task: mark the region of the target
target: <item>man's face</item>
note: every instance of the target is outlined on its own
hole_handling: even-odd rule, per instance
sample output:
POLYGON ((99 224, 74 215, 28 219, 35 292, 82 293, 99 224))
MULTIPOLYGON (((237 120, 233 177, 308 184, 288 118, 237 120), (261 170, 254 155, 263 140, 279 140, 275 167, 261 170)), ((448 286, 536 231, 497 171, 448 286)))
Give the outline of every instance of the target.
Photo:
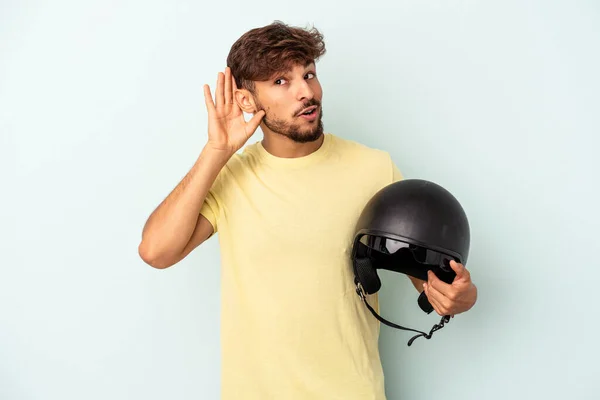
POLYGON ((285 136, 298 143, 304 143, 314 141, 320 138, 323 132, 321 100, 322 96, 322 88, 316 76, 315 63, 306 66, 297 65, 290 70, 275 77, 269 81, 255 82, 256 95, 254 97, 258 110, 264 109, 266 113, 262 121, 263 130, 266 128, 275 133, 285 136))

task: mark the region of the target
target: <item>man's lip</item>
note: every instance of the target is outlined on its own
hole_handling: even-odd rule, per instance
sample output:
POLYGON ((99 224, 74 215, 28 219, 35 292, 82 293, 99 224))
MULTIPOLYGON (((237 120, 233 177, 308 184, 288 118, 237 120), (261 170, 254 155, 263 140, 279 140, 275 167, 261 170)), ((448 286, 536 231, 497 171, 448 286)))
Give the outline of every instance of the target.
POLYGON ((307 108, 306 108, 299 113, 298 116, 299 116, 310 110, 311 111, 318 108, 318 106, 312 106, 307 108))

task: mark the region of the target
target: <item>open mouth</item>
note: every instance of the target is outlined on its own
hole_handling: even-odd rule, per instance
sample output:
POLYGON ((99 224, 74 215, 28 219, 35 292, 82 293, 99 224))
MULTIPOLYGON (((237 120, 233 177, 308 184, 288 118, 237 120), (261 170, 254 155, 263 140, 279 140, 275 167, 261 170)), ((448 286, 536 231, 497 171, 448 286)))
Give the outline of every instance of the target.
POLYGON ((318 106, 313 106, 306 108, 304 111, 299 114, 299 116, 308 116, 308 117, 316 115, 317 109, 318 111, 318 106))

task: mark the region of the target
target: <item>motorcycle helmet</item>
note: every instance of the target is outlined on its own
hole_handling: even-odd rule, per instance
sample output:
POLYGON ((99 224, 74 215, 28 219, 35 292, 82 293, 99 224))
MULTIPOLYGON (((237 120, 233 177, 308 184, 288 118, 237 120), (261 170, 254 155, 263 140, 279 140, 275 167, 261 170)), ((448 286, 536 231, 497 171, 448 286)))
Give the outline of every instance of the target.
MULTIPOLYGON (((470 243, 470 229, 466 213, 456 198, 448 190, 437 184, 423 179, 405 179, 391 184, 378 191, 365 206, 357 222, 351 255, 357 293, 375 317, 388 326, 420 333, 409 341, 409 347, 415 339, 421 336, 430 339, 432 334, 449 322, 450 316, 443 316, 439 324, 436 324, 428 334, 420 331, 399 326, 388 321, 379 316, 366 300, 366 295, 376 293, 381 287, 381 282, 376 270, 383 269, 405 274, 427 281, 427 274, 430 269, 444 282, 451 284, 456 274, 449 264, 452 259, 466 266, 470 243)), ((431 313, 433 309, 424 292, 418 297, 418 304, 425 313, 431 313)))

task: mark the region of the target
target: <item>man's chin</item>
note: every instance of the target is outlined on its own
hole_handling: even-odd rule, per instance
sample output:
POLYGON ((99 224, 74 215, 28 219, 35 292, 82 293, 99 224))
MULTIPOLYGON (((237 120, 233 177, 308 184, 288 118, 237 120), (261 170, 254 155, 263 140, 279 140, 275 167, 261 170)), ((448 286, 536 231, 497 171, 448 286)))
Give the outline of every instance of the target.
POLYGON ((322 130, 317 131, 309 132, 292 132, 287 134, 286 136, 295 142, 300 143, 308 143, 313 142, 318 140, 324 135, 322 130))
POLYGON ((262 120, 266 127, 274 133, 284 136, 297 143, 310 143, 319 140, 323 135, 323 124, 320 116, 318 121, 316 122, 316 126, 309 127, 295 124, 286 124, 280 121, 267 119, 262 120))

